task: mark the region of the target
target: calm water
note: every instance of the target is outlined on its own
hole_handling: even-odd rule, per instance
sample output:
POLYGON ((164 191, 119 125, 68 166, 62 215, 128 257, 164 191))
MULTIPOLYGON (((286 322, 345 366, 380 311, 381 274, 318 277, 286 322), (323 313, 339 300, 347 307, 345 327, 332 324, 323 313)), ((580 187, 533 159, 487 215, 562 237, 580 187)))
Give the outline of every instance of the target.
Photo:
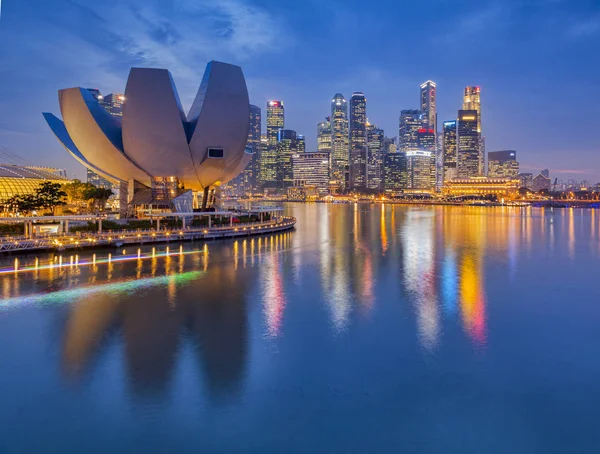
MULTIPOLYGON (((299 220, 296 232, 230 242, 172 244, 155 247, 135 248, 96 251, 95 265, 90 251, 62 258, 63 267, 0 275, 0 453, 190 453, 209 452, 346 453, 350 452, 481 453, 600 453, 600 273, 600 213, 589 210, 547 210, 503 208, 421 207, 298 204, 286 207, 299 220)), ((37 264, 60 263, 60 258, 42 253, 37 264)), ((14 267, 14 257, 0 257, 1 267, 14 267)), ((35 264, 35 256, 20 258, 19 267, 35 264)))

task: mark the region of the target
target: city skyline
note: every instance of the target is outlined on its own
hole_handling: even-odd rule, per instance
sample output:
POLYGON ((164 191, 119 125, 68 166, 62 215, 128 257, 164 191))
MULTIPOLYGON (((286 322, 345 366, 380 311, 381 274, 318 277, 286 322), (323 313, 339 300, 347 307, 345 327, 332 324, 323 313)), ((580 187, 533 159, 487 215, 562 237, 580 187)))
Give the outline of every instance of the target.
MULTIPOLYGON (((484 135, 487 150, 517 149, 520 155, 521 171, 535 173, 547 166, 557 178, 600 179, 600 158, 592 124, 599 107, 588 102, 582 115, 569 115, 573 85, 584 84, 589 88, 587 96, 593 99, 600 89, 594 82, 595 63, 574 56, 596 46, 600 40, 599 8, 590 2, 532 2, 529 9, 492 2, 469 2, 452 6, 435 1, 436 13, 431 22, 436 28, 433 58, 423 60, 416 51, 402 50, 402 64, 391 60, 373 65, 367 51, 377 37, 382 53, 398 44, 397 38, 370 33, 361 44, 357 36, 343 36, 337 66, 327 59, 330 51, 314 47, 316 36, 301 41, 303 20, 314 19, 321 40, 358 19, 352 2, 327 7, 319 18, 303 7, 241 1, 217 2, 212 6, 202 2, 176 1, 169 6, 146 2, 136 15, 134 6, 143 4, 132 0, 123 6, 111 1, 97 8, 91 1, 42 3, 34 1, 35 10, 18 2, 4 3, 0 31, 0 42, 11 42, 11 46, 0 46, 0 56, 9 68, 0 72, 0 147, 38 165, 62 165, 73 176, 83 177, 86 172, 73 161, 67 163, 38 113, 56 106, 55 90, 60 86, 78 85, 99 88, 102 93, 123 93, 129 66, 151 66, 171 69, 186 109, 190 104, 204 64, 213 57, 241 64, 247 77, 251 103, 264 108, 268 99, 280 99, 286 104, 286 127, 306 136, 307 151, 317 151, 315 126, 330 110, 331 95, 340 92, 348 101, 353 92, 362 91, 369 100, 368 119, 393 137, 401 110, 420 108, 419 86, 429 79, 436 83, 438 132, 444 121, 454 120, 462 104, 465 86, 482 86, 484 135), (442 48, 463 38, 471 44, 469 61, 449 62, 442 48), (192 43, 186 35, 194 21, 210 25, 209 46, 192 43), (352 46, 367 59, 355 72, 350 70, 356 62, 349 57, 352 46), (518 39, 508 33, 526 22, 532 29, 518 39), (563 26, 558 34, 547 24, 560 19, 563 26), (280 58, 292 49, 299 57, 285 62, 280 58), (583 132, 574 143, 566 131, 576 129, 583 132), (547 40, 534 58, 529 51, 542 40, 547 40), (553 59, 540 64, 540 60, 552 54, 553 59), (300 15, 284 14, 297 9, 300 15), (41 71, 30 71, 37 65, 41 71)), ((413 6, 378 2, 390 10, 390 16, 407 25, 414 12, 413 6)), ((373 24, 376 7, 364 11, 364 21, 373 24)))

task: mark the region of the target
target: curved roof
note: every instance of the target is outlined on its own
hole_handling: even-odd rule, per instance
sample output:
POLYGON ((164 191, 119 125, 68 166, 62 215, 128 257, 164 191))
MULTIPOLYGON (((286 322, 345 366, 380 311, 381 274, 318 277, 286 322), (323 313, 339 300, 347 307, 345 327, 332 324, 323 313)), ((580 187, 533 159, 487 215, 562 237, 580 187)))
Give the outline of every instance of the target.
POLYGON ((105 110, 88 90, 81 88, 59 90, 59 100, 64 123, 51 114, 43 114, 47 122, 67 150, 82 164, 110 180, 137 181, 149 186, 153 177, 177 177, 186 189, 200 190, 210 186, 218 186, 232 179, 247 166, 252 154, 246 151, 250 118, 249 97, 241 67, 213 61, 208 63, 198 93, 187 117, 185 116, 170 73, 164 69, 132 68, 127 82, 122 120, 117 120, 105 110))

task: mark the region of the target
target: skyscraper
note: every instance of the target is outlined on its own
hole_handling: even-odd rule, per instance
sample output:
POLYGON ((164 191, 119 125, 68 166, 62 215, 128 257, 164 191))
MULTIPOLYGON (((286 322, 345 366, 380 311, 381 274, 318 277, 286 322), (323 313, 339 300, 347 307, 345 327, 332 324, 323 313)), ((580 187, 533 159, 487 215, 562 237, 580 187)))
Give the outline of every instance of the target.
POLYGON ((317 151, 322 152, 330 153, 332 148, 332 134, 330 117, 326 117, 325 122, 318 123, 317 128, 317 151))
POLYGON ((366 98, 362 92, 354 92, 350 99, 349 126, 350 166, 350 188, 353 190, 365 190, 367 186, 367 138, 366 125, 367 121, 366 116, 366 98))
POLYGON ((419 110, 403 110, 400 115, 399 122, 398 149, 400 151, 415 151, 419 149, 418 138, 418 131, 423 128, 423 121, 421 113, 419 110))
POLYGON ((277 155, 277 187, 283 189, 290 187, 293 183, 293 179, 292 156, 296 154, 304 152, 304 139, 293 130, 280 129, 278 134, 277 155))
POLYGON ((330 159, 331 161, 331 169, 330 176, 332 180, 332 185, 342 189, 346 188, 346 176, 348 169, 349 152, 348 143, 348 109, 346 101, 342 94, 337 93, 332 100, 331 109, 331 121, 332 137, 331 142, 332 150, 330 159))
POLYGON ((437 123, 436 100, 436 86, 435 82, 428 80, 420 86, 420 108, 423 115, 423 127, 426 129, 430 129, 434 130, 434 134, 437 135, 437 123))
POLYGON ((417 142, 419 150, 422 150, 434 152, 436 148, 435 131, 432 129, 422 128, 417 131, 417 142))
POLYGON ((376 126, 367 123, 367 145, 368 149, 367 166, 367 188, 373 190, 383 190, 383 171, 384 159, 386 152, 383 147, 384 145, 384 131, 376 126))
POLYGON ((253 194, 259 191, 259 174, 260 170, 261 140, 261 134, 262 118, 260 106, 250 105, 250 123, 247 146, 252 149, 252 158, 246 169, 242 172, 244 192, 247 194, 253 194))
POLYGON ((299 186, 314 187, 322 194, 327 193, 329 185, 329 154, 322 152, 306 152, 302 153, 297 153, 292 156, 292 167, 294 184, 299 186))
POLYGON ((479 175, 483 175, 485 169, 484 165, 485 161, 484 140, 482 136, 482 126, 481 103, 481 88, 478 86, 465 86, 463 105, 463 110, 473 110, 477 112, 477 131, 479 135, 479 175))
POLYGON ((481 134, 481 96, 481 90, 479 86, 467 86, 464 93, 463 110, 473 110, 477 111, 477 132, 481 134))
POLYGON ((118 117, 122 117, 123 113, 123 105, 125 101, 125 97, 124 94, 118 93, 111 93, 102 99, 102 104, 106 110, 114 116, 118 117))
POLYGON ((457 120, 445 121, 443 124, 443 181, 446 182, 457 178, 457 120))
POLYGON ((393 152, 385 154, 384 163, 384 191, 394 193, 404 190, 406 187, 406 152, 393 152))
POLYGON ((516 159, 516 150, 504 150, 502 151, 489 152, 488 157, 488 177, 493 178, 506 178, 517 179, 519 174, 519 164, 516 159))
POLYGON ((267 101, 267 146, 262 151, 260 166, 260 177, 262 188, 273 188, 278 187, 278 158, 277 154, 278 146, 278 136, 279 130, 284 128, 284 106, 282 101, 274 100, 267 101))
POLYGON ((417 150, 419 151, 414 151, 402 152, 406 157, 406 189, 422 191, 435 191, 435 154, 431 151, 417 150))
POLYGON ((460 110, 458 113, 457 138, 457 178, 466 178, 480 175, 480 144, 477 120, 477 111, 473 110, 460 110))

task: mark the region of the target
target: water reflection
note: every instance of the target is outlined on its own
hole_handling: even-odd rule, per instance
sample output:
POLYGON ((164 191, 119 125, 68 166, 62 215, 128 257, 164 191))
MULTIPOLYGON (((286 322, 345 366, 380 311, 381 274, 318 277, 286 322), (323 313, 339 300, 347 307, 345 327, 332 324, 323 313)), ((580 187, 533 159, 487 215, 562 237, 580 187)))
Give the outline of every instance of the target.
MULTIPOLYGON (((217 401, 227 395, 236 394, 242 385, 247 359, 247 335, 246 294, 255 279, 256 269, 236 269, 230 264, 211 267, 208 273, 196 275, 182 286, 174 274, 165 285, 152 288, 151 293, 143 291, 118 296, 105 293, 92 296, 71 307, 65 326, 62 359, 64 373, 69 379, 77 381, 95 367, 100 353, 114 340, 122 342, 128 383, 132 395, 159 397, 166 393, 172 381, 179 352, 183 344, 190 343, 196 351, 209 396, 217 401)), ((167 270, 171 264, 165 263, 167 270)))

